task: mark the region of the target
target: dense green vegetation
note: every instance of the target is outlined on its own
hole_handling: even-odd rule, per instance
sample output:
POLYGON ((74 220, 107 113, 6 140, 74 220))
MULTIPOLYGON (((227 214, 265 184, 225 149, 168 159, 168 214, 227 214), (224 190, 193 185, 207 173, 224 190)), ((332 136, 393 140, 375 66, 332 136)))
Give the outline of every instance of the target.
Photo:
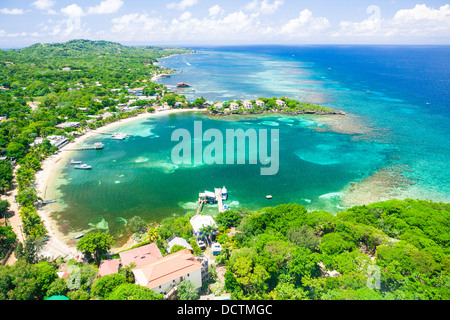
MULTIPOLYGON (((41 161, 59 149, 46 138, 52 135, 63 136, 70 140, 77 134, 89 129, 94 129, 122 118, 133 116, 141 112, 154 112, 150 105, 163 103, 162 98, 168 100, 170 96, 177 101, 183 99, 174 93, 168 93, 166 87, 150 81, 153 76, 168 71, 154 65, 157 59, 178 53, 185 53, 189 51, 181 49, 149 47, 128 47, 115 43, 103 41, 73 40, 66 43, 46 44, 36 44, 20 50, 0 50, 0 116, 2 120, 0 126, 0 192, 4 193, 10 191, 14 175, 17 181, 17 195, 16 200, 20 207, 24 235, 30 238, 29 244, 35 244, 46 237, 47 232, 36 209, 41 200, 34 189, 35 173, 41 169, 41 161), (127 91, 137 87, 142 88, 142 94, 155 97, 149 100, 139 100, 127 91), (65 122, 79 122, 79 128, 70 128, 60 129, 55 126, 65 122), (125 105, 138 108, 134 110, 119 110, 125 105), (43 142, 34 144, 37 138, 42 138, 43 142)), ((0 259, 16 241, 8 236, 10 227, 1 230, 4 238, 0 244, 0 259)))
POLYGON ((253 100, 249 101, 252 107, 244 105, 244 101, 237 100, 233 101, 227 101, 223 103, 221 108, 217 108, 216 103, 208 108, 209 113, 213 115, 240 114, 249 114, 272 113, 281 113, 297 115, 300 114, 346 114, 343 112, 337 111, 327 107, 325 107, 310 103, 306 103, 285 97, 280 98, 275 97, 271 98, 260 98, 257 100, 253 100), (237 108, 231 108, 232 103, 237 104, 237 108), (276 104, 278 100, 279 104, 276 104), (263 104, 259 103, 263 101, 263 104))
POLYGON ((326 212, 307 212, 304 207, 296 204, 282 205, 250 213, 230 211, 218 215, 217 222, 224 226, 234 226, 241 232, 229 239, 224 235, 221 240, 232 244, 232 250, 222 259, 226 266, 225 290, 232 292, 235 299, 354 299, 449 299, 450 271, 449 259, 450 205, 419 200, 391 201, 353 207, 334 216, 326 212), (379 275, 379 289, 374 285, 379 275))
MULTIPOLYGON (((96 299, 163 299, 146 288, 136 285, 129 268, 120 269, 118 274, 98 278, 98 265, 113 244, 112 236, 102 233, 86 234, 77 248, 87 256, 85 263, 43 259, 40 254, 47 232, 36 210, 40 200, 34 186, 36 172, 41 169, 41 161, 58 149, 47 141, 31 146, 35 138, 61 134, 71 140, 76 134, 140 112, 151 112, 153 103, 174 107, 178 101, 185 107, 202 107, 207 100, 199 98, 192 102, 160 85, 149 81, 154 75, 168 71, 152 65, 159 58, 186 50, 147 47, 133 48, 110 42, 75 40, 62 44, 37 44, 21 50, 0 51, 0 116, 4 117, 0 126, 0 192, 9 192, 14 176, 17 183, 17 196, 25 242, 18 244, 15 254, 18 261, 14 266, 0 266, 0 300, 23 300, 44 299, 54 295, 65 295, 73 300, 96 299), (144 95, 157 96, 156 100, 132 102, 127 89, 142 87, 144 95), (80 128, 59 129, 55 126, 67 121, 80 122, 80 128), (65 264, 70 277, 58 278, 57 269, 65 264), (125 103, 142 109, 126 112, 119 108, 125 103)), ((220 228, 216 240, 222 244, 222 254, 216 259, 226 270, 222 291, 232 293, 233 299, 310 299, 314 300, 349 299, 449 299, 450 271, 449 239, 450 235, 450 205, 418 200, 393 200, 349 209, 334 216, 326 212, 308 212, 300 205, 288 204, 253 212, 243 209, 220 213, 215 219, 220 228), (227 234, 232 226, 239 232, 230 238, 227 234)), ((155 242, 163 255, 168 254, 166 240, 174 234, 186 239, 197 255, 203 254, 192 234, 192 229, 188 216, 166 218, 159 227, 148 226, 138 217, 130 221, 130 227, 142 241, 139 245, 155 242)), ((276 98, 262 99, 265 103, 264 109, 254 106, 253 112, 277 111, 298 113, 319 112, 327 113, 333 110, 284 98, 285 107, 277 107, 276 98)), ((0 260, 18 239, 10 226, 0 226, 0 260)), ((197 299, 190 283, 184 283, 179 293, 179 299, 197 299)), ((1 201, 0 218, 7 217, 9 202, 1 201)), ((204 230, 208 241, 212 236, 212 229, 204 230)), ((182 249, 174 245, 172 252, 182 249)))
MULTIPOLYGON (((334 215, 321 211, 309 212, 299 204, 286 204, 253 212, 243 209, 221 212, 216 218, 220 230, 216 240, 222 244, 223 250, 216 262, 226 270, 221 290, 232 294, 232 299, 297 300, 404 300, 449 300, 450 271, 449 232, 450 205, 419 200, 393 200, 364 206, 356 206, 334 215), (230 227, 236 227, 237 232, 231 238, 227 235, 230 227)), ((63 260, 49 261, 39 258, 38 251, 34 251, 35 260, 22 258, 13 266, 0 267, 0 299, 41 299, 54 295, 65 295, 74 300, 94 299, 107 300, 136 299, 163 299, 146 288, 134 284, 134 277, 129 268, 121 268, 118 273, 97 278, 99 260, 107 259, 105 254, 112 244, 110 236, 105 233, 92 233, 77 248, 84 253, 98 252, 98 260, 93 256, 83 264, 68 260, 69 277, 61 279, 56 276, 57 267, 62 265, 63 260)), ((165 236, 173 232, 188 240, 192 237, 189 221, 190 216, 167 218, 158 227, 147 226, 146 236, 138 246, 153 242, 157 243, 161 253, 166 254, 165 236)), ((189 282, 184 282, 180 287, 177 298, 186 300, 197 299, 198 295, 189 282)), ((213 285, 217 280, 214 268, 210 268, 213 285)))

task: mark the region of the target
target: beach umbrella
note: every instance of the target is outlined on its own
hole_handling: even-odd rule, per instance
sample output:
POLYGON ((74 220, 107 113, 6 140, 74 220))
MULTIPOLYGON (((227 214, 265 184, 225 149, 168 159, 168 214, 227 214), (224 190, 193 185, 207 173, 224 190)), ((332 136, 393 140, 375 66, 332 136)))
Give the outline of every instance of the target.
POLYGON ((68 300, 70 299, 65 296, 61 295, 54 295, 50 297, 45 299, 46 300, 68 300))

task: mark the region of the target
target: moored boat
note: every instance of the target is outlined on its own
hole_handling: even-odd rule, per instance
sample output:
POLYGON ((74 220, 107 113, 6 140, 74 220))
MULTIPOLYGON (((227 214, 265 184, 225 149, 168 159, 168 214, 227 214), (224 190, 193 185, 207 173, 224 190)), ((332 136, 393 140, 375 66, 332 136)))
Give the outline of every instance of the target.
POLYGON ((92 166, 90 166, 86 164, 83 164, 79 165, 73 167, 76 169, 88 170, 92 169, 92 166))
POLYGON ((82 164, 82 161, 71 160, 71 162, 69 163, 74 164, 82 164))
POLYGON ((186 83, 182 82, 180 83, 178 83, 177 86, 179 88, 185 88, 190 87, 190 85, 186 83))

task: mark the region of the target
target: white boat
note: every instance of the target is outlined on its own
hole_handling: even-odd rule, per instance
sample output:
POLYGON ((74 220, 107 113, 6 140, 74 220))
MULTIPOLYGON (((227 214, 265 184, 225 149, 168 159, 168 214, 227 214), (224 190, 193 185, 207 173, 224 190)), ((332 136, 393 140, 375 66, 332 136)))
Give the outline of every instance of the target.
POLYGON ((93 168, 92 167, 86 164, 82 164, 80 165, 74 166, 75 169, 89 170, 93 168))
POLYGON ((78 239, 79 239, 83 237, 85 235, 83 234, 79 235, 78 235, 73 238, 78 239))
POLYGON ((82 161, 71 160, 71 162, 69 163, 74 164, 82 164, 82 161))
POLYGON ((128 135, 124 133, 113 133, 112 135, 112 139, 117 140, 121 140, 125 139, 128 135))
POLYGON ((268 199, 272 199, 272 196, 271 195, 267 195, 266 198, 268 199))
POLYGON ((227 189, 226 190, 225 185, 222 189, 221 193, 222 195, 222 200, 227 200, 228 196, 227 189))

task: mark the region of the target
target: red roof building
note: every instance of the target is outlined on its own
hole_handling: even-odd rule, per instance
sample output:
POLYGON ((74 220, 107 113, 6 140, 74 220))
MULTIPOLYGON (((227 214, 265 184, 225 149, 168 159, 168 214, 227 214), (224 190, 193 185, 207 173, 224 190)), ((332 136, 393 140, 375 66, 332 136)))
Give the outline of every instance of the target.
POLYGON ((101 277, 105 276, 105 275, 118 273, 119 268, 120 264, 120 259, 115 259, 111 260, 104 260, 100 262, 98 276, 101 277))
POLYGON ((196 259, 188 249, 184 249, 142 266, 135 268, 132 270, 135 276, 136 284, 148 287, 157 293, 166 293, 173 287, 177 285, 183 280, 187 280, 191 281, 196 289, 201 288, 202 282, 201 271, 203 267, 201 263, 196 259))
POLYGON ((162 255, 155 243, 151 243, 151 244, 139 247, 134 249, 119 253, 120 258, 123 266, 129 266, 133 262, 136 267, 142 266, 154 261, 155 260, 162 258, 162 255))

